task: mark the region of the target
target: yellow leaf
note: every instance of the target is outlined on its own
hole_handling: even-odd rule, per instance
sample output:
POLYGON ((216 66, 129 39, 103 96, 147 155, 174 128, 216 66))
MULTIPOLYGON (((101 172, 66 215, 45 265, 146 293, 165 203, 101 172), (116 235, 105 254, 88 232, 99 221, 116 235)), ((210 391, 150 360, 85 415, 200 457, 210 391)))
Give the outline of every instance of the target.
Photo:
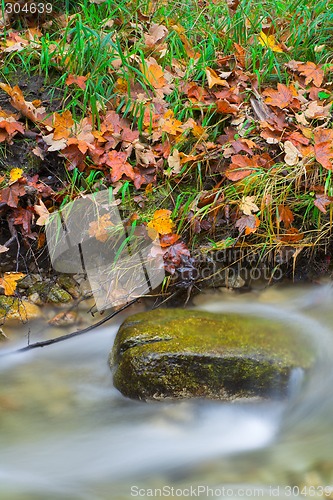
POLYGON ((4 288, 4 292, 6 296, 10 296, 14 295, 17 285, 17 281, 18 281, 26 276, 25 274, 17 272, 6 272, 8 273, 4 273, 4 277, 0 279, 0 285, 4 288))
POLYGON ((259 42, 262 46, 270 48, 273 52, 278 52, 283 53, 282 49, 276 42, 274 35, 266 35, 262 30, 258 36, 258 40, 259 42))
POLYGON ((22 177, 23 173, 23 170, 19 168, 12 168, 10 172, 10 179, 9 184, 12 184, 22 177))
POLYGON ((148 234, 151 239, 155 239, 157 235, 156 233, 163 235, 171 233, 173 229, 174 224, 170 217, 172 211, 164 209, 160 209, 155 211, 153 218, 147 225, 148 227, 148 234))

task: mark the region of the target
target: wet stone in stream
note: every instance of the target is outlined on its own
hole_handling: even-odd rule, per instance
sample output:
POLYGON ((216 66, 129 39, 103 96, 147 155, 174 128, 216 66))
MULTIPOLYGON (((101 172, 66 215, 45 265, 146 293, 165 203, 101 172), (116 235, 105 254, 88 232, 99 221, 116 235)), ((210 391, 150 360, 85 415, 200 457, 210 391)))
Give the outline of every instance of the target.
POLYGON ((156 310, 137 314, 128 318, 119 329, 110 358, 110 364, 114 372, 114 385, 127 397, 145 400, 171 398, 171 399, 196 397, 224 400, 258 397, 262 398, 287 396, 291 380, 295 379, 295 373, 306 372, 311 366, 314 360, 310 343, 299 333, 291 330, 282 322, 230 314, 217 314, 194 310, 172 309, 158 309, 156 310))

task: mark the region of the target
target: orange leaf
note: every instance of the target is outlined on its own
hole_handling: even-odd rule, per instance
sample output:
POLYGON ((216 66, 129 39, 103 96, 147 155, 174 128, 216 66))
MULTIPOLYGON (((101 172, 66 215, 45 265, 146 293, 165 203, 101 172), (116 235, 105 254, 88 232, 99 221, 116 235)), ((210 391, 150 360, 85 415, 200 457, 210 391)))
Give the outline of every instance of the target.
POLYGON ((85 81, 86 83, 87 77, 88 76, 79 75, 81 76, 77 75, 69 74, 65 82, 68 86, 72 84, 75 84, 83 90, 85 90, 86 86, 85 81))
POLYGON ((172 231, 174 224, 170 217, 172 211, 164 209, 160 209, 155 211, 153 218, 147 225, 148 229, 148 234, 151 239, 156 239, 156 233, 162 235, 166 235, 173 232, 172 231))
POLYGON ((320 87, 323 81, 324 77, 324 72, 321 68, 321 67, 312 62, 307 62, 304 64, 300 64, 298 67, 298 71, 299 71, 301 75, 305 76, 305 83, 306 85, 311 82, 317 87, 320 87))
POLYGON ((289 227, 288 233, 279 236, 279 238, 280 240, 287 243, 291 242, 296 242, 301 240, 304 238, 304 234, 299 232, 297 228, 291 227, 290 229, 289 227))
POLYGON ((26 276, 25 274, 17 272, 5 272, 3 278, 0 278, 0 285, 4 288, 4 292, 6 296, 10 296, 14 295, 17 285, 17 281, 18 281, 26 276))
POLYGON ((60 114, 56 112, 53 115, 53 123, 54 129, 53 140, 67 139, 71 133, 71 127, 73 127, 74 123, 71 112, 67 110, 60 114))
POLYGON ((265 102, 273 106, 283 109, 287 107, 292 101, 294 97, 293 93, 286 85, 279 83, 277 85, 277 90, 270 88, 264 90, 263 95, 266 96, 265 102))
POLYGON ((237 181, 243 179, 255 171, 254 168, 259 168, 255 160, 255 159, 246 156, 240 155, 233 155, 232 158, 232 162, 230 166, 226 171, 225 174, 228 179, 233 181, 237 181))
POLYGON ((212 69, 208 67, 205 69, 206 73, 209 89, 213 87, 215 85, 219 85, 229 87, 229 85, 226 80, 220 78, 216 72, 212 69))
POLYGON ((237 114, 239 110, 237 106, 233 104, 230 104, 227 100, 223 99, 224 100, 218 100, 216 103, 217 107, 216 109, 218 113, 225 114, 231 114, 235 115, 237 114))
POLYGON ((89 234, 91 237, 95 237, 98 241, 105 242, 109 237, 110 236, 109 229, 114 226, 110 219, 110 214, 107 213, 103 215, 96 221, 92 221, 89 225, 89 234))
POLYGON ((289 208, 289 207, 283 205, 279 205, 278 209, 279 215, 279 221, 283 221, 284 224, 286 228, 289 228, 291 225, 294 219, 294 216, 292 212, 289 208))
POLYGON ((333 129, 319 129, 314 131, 314 149, 316 160, 325 168, 329 170, 333 170, 333 129))
POLYGON ((156 61, 152 62, 152 60, 148 60, 145 65, 142 69, 145 76, 149 82, 155 89, 159 89, 163 87, 167 84, 167 82, 164 76, 164 73, 162 68, 156 61))
POLYGON ((121 179, 124 174, 127 177, 132 180, 134 180, 135 174, 131 165, 127 161, 127 157, 126 153, 113 150, 108 153, 108 158, 106 164, 111 167, 112 171, 111 172, 111 181, 114 183, 121 179))

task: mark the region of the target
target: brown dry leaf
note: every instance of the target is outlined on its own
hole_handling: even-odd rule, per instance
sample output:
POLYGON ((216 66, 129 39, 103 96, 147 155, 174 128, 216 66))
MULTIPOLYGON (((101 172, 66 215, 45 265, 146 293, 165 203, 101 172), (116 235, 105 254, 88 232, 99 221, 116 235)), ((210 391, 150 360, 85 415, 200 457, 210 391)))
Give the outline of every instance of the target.
POLYGON ((333 129, 322 129, 318 128, 318 129, 314 131, 314 148, 316 160, 325 168, 329 170, 333 170, 333 129))
POLYGON ((44 107, 36 107, 33 102, 25 101, 23 94, 21 90, 17 85, 12 88, 11 86, 4 83, 0 83, 0 88, 6 92, 11 98, 11 102, 12 106, 23 114, 27 118, 34 122, 42 122, 46 115, 44 107))
POLYGON ((89 234, 91 237, 95 237, 98 241, 104 242, 108 240, 110 233, 109 234, 109 229, 114 226, 110 219, 110 214, 107 213, 103 215, 96 221, 94 221, 89 224, 89 234))
POLYGON ((180 159, 179 150, 175 148, 172 153, 173 154, 170 154, 167 160, 168 164, 171 169, 173 174, 177 174, 181 171, 182 165, 181 167, 180 159))
POLYGON ((299 157, 303 156, 302 155, 292 142, 288 140, 284 144, 284 150, 286 154, 285 155, 284 160, 287 165, 292 166, 296 165, 299 161, 299 157))
POLYGON ((324 119, 330 116, 330 112, 331 104, 324 106, 319 105, 317 101, 312 101, 307 107, 307 108, 304 112, 305 117, 308 119, 324 119))
POLYGON ((277 90, 272 88, 268 88, 262 92, 265 97, 266 97, 265 102, 270 105, 281 109, 285 108, 291 104, 295 96, 290 88, 283 84, 279 83, 277 85, 277 90))
POLYGON ((83 90, 85 90, 86 86, 86 84, 87 76, 79 75, 77 75, 69 74, 65 82, 66 85, 76 84, 77 86, 83 90))
POLYGON ((166 26, 157 24, 153 22, 148 31, 148 34, 144 34, 145 41, 145 45, 148 47, 152 47, 152 48, 157 44, 162 42, 166 37, 168 33, 168 30, 166 26))
POLYGON ((149 59, 145 61, 145 66, 141 65, 141 69, 143 73, 151 85, 156 89, 161 89, 166 86, 168 82, 165 78, 163 69, 153 58, 149 58, 149 59))
POLYGON ((278 211, 279 215, 278 220, 283 222, 285 227, 288 229, 291 225, 294 220, 294 216, 292 212, 288 206, 283 205, 279 205, 278 207, 278 211))
POLYGON ((298 64, 297 70, 299 71, 302 76, 305 76, 305 83, 306 85, 312 82, 316 87, 320 87, 323 81, 324 77, 324 73, 323 69, 319 66, 312 62, 306 62, 305 64, 301 63, 302 64, 298 64))
POLYGON ((147 225, 148 229, 148 234, 151 239, 156 239, 157 233, 161 235, 166 235, 172 232, 174 224, 170 217, 172 211, 164 209, 160 209, 155 211, 153 218, 147 225))
POLYGON ((233 181, 237 181, 243 179, 255 171, 254 169, 259 167, 257 166, 256 159, 241 155, 235 155, 231 157, 232 162, 229 167, 226 171, 225 174, 228 179, 233 181))
POLYGON ((60 114, 56 112, 53 115, 53 123, 54 129, 53 136, 53 140, 56 141, 63 139, 67 139, 71 133, 71 128, 73 127, 74 123, 71 112, 67 110, 60 114))
POLYGON ((227 100, 223 99, 224 100, 218 100, 216 103, 216 111, 219 113, 224 114, 228 114, 237 115, 239 111, 239 109, 236 105, 232 104, 230 104, 227 100))
POLYGON ((287 243, 291 243, 300 241, 304 238, 304 234, 299 232, 297 228, 292 227, 288 229, 288 233, 281 235, 279 237, 280 240, 287 243))
POLYGON ((59 151, 67 147, 67 143, 66 139, 54 140, 54 133, 52 133, 47 135, 42 136, 44 142, 49 146, 48 151, 52 152, 53 151, 59 151))
POLYGON ((119 181, 124 175, 133 181, 135 177, 135 172, 134 174, 133 168, 127 161, 127 157, 126 153, 113 150, 108 153, 108 158, 105 163, 111 168, 111 179, 112 183, 119 181))
POLYGON ((4 289, 4 293, 6 296, 10 296, 14 295, 16 290, 17 284, 18 281, 26 276, 25 274, 17 272, 8 272, 4 273, 3 278, 0 278, 0 284, 4 289))
POLYGON ((229 87, 229 85, 227 81, 223 79, 221 79, 217 73, 212 69, 208 67, 205 69, 206 73, 209 89, 213 87, 215 85, 219 85, 227 87, 229 87))
POLYGON ((243 195, 241 202, 239 206, 240 210, 246 215, 252 215, 252 213, 259 211, 259 207, 254 203, 254 201, 256 197, 254 196, 248 196, 244 197, 243 195))
POLYGON ((332 203, 333 199, 333 197, 327 195, 323 193, 319 193, 321 194, 316 194, 316 199, 314 200, 314 204, 322 213, 326 213, 326 206, 332 203))
POLYGON ((241 218, 236 221, 235 225, 236 229, 237 227, 241 235, 245 230, 245 235, 248 235, 255 232, 259 226, 260 222, 259 218, 255 215, 243 215, 241 218))
POLYGON ((37 214, 39 217, 36 222, 37 225, 40 226, 44 226, 49 218, 50 214, 47 208, 41 199, 40 201, 39 199, 39 205, 34 205, 34 209, 37 214))

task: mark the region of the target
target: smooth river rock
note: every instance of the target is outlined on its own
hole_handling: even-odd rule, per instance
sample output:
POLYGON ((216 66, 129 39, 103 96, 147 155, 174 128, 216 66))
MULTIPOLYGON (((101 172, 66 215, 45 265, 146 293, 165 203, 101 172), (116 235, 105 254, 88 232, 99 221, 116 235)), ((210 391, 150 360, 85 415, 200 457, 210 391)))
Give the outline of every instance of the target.
POLYGON ((110 364, 114 372, 114 386, 127 397, 145 400, 153 399, 201 397, 224 400, 258 397, 284 397, 290 388, 290 380, 299 380, 312 365, 314 358, 314 350, 304 336, 288 328, 285 323, 260 318, 229 314, 217 314, 195 310, 173 309, 158 309, 151 311, 137 314, 130 317, 121 325, 116 337, 110 359, 110 364))

